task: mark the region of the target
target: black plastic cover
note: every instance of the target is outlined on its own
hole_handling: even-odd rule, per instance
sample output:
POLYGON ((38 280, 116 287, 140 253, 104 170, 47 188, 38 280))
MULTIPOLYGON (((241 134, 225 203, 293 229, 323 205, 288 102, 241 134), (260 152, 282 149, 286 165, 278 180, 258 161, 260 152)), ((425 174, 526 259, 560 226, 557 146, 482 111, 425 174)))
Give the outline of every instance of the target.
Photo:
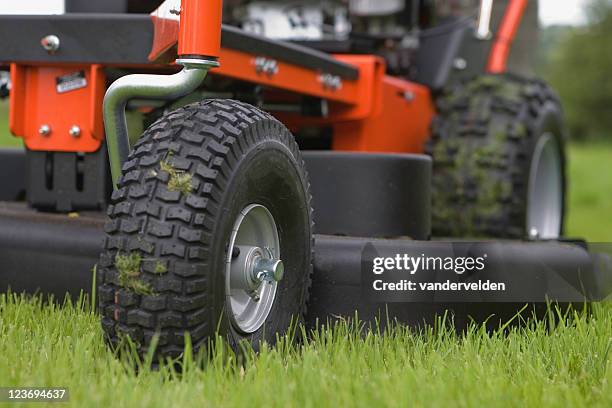
POLYGON ((413 239, 428 239, 430 235, 431 204, 430 200, 431 170, 431 160, 429 156, 414 154, 357 153, 349 152, 317 151, 304 151, 303 155, 311 182, 315 222, 315 230, 321 234, 372 237, 409 237, 413 239))
MULTIPOLYGON (((61 300, 68 293, 75 297, 82 291, 89 293, 92 287, 94 266, 98 260, 104 237, 103 228, 104 218, 102 213, 83 213, 74 218, 66 215, 41 213, 18 204, 0 203, 0 291, 5 291, 9 288, 16 292, 52 294, 61 300)), ((372 239, 315 235, 315 252, 313 282, 308 310, 307 323, 312 326, 334 320, 354 317, 356 313, 361 320, 375 324, 377 318, 384 326, 387 320, 417 326, 427 323, 432 323, 447 310, 451 311, 457 327, 461 327, 473 319, 477 321, 486 321, 491 328, 513 317, 516 312, 524 308, 525 303, 397 303, 371 303, 362 296, 361 279, 362 249, 372 239)), ((590 255, 579 246, 554 242, 548 243, 549 250, 542 251, 542 245, 515 241, 494 243, 502 246, 507 245, 514 262, 520 262, 531 266, 554 261, 563 252, 567 269, 574 269, 579 275, 581 266, 590 255)), ((400 251, 427 252, 434 245, 440 245, 434 241, 392 240, 378 240, 377 244, 400 251)), ((546 284, 535 279, 529 290, 533 293, 538 291, 543 294, 550 290, 546 284)), ((531 304, 531 309, 522 311, 530 318, 532 309, 546 309, 546 304, 531 304)))
POLYGON ((65 212, 87 210, 98 210, 104 208, 109 197, 111 188, 107 154, 104 143, 97 152, 89 153, 57 152, 34 151, 26 150, 26 185, 27 201, 32 207, 45 210, 65 212))
POLYGON ((19 148, 5 148, 0 150, 0 201, 10 201, 23 200, 25 196, 25 181, 26 177, 25 154, 23 149, 19 148))

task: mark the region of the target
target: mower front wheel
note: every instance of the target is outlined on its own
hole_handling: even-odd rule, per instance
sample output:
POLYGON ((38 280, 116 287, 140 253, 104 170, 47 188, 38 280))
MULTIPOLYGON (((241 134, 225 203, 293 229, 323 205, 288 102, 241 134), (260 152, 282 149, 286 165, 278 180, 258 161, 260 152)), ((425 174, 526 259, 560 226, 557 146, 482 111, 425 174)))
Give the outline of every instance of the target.
POLYGON ((106 229, 105 250, 100 260, 99 291, 103 329, 114 344, 125 334, 138 344, 142 353, 146 352, 154 337, 158 337, 157 354, 173 356, 182 353, 187 333, 196 351, 217 333, 226 338, 234 348, 242 341, 250 342, 256 348, 263 342, 274 343, 277 334, 285 334, 291 323, 303 319, 311 279, 312 263, 312 210, 308 179, 299 150, 290 132, 271 116, 247 104, 226 100, 209 100, 181 108, 160 118, 139 139, 124 166, 118 189, 114 192, 106 229))

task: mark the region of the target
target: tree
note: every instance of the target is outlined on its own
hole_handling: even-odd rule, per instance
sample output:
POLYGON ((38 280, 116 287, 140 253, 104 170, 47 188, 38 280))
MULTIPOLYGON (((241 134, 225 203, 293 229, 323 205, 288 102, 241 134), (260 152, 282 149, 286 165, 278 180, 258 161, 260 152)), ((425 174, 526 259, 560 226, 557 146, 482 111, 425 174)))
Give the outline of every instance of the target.
MULTIPOLYGON (((587 25, 557 31, 558 37, 554 40, 546 62, 543 67, 544 75, 559 94, 564 104, 567 122, 573 138, 582 139, 607 136, 612 130, 612 3, 608 0, 593 0, 587 8, 587 25)), ((550 36, 543 35, 551 44, 550 36)))

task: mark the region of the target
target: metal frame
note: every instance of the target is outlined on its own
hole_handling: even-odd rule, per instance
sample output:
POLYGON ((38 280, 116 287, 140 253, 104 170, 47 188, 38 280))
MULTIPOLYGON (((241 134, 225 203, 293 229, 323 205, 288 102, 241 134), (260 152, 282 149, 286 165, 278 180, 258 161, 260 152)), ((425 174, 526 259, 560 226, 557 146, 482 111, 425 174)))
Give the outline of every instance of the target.
POLYGON ((528 0, 509 0, 501 25, 496 35, 495 41, 489 57, 487 71, 491 73, 502 73, 506 71, 506 66, 511 47, 522 20, 527 4, 528 0))
POLYGON ((193 91, 201 84, 208 71, 203 60, 204 67, 185 66, 179 73, 172 75, 131 74, 120 78, 109 87, 104 98, 104 118, 111 174, 114 187, 116 187, 121 173, 122 164, 127 160, 130 148, 125 110, 128 100, 136 98, 143 98, 169 100, 176 99, 193 91))
MULTIPOLYGON (((29 99, 55 84, 52 75, 44 79, 48 70, 59 69, 67 73, 82 67, 89 72, 89 84, 69 108, 73 117, 88 123, 82 139, 98 146, 101 142, 101 93, 106 89, 104 67, 115 67, 172 73, 168 75, 135 74, 121 77, 108 88, 104 106, 106 133, 113 178, 116 182, 129 149, 124 110, 128 100, 133 98, 174 99, 197 88, 209 70, 214 74, 267 87, 285 96, 296 95, 317 97, 330 103, 328 117, 311 118, 289 113, 278 115, 291 129, 298 129, 302 126, 330 126, 334 128, 333 150, 371 152, 421 152, 425 141, 429 136, 429 126, 434 110, 430 89, 406 80, 385 75, 384 62, 378 57, 366 55, 342 55, 330 57, 299 46, 247 36, 234 29, 222 29, 220 22, 221 0, 182 0, 179 21, 153 16, 154 35, 143 31, 142 38, 153 43, 152 61, 143 61, 143 55, 114 55, 105 61, 89 54, 79 61, 78 53, 66 56, 61 41, 52 53, 43 50, 40 57, 10 59, 14 87, 11 93, 11 127, 14 133, 24 137, 27 145, 31 150, 89 151, 89 147, 79 143, 76 139, 57 138, 41 139, 39 120, 50 112, 42 110, 32 117, 31 109, 50 103, 63 103, 65 99, 29 99), (263 46, 259 49, 239 40, 232 48, 220 37, 224 30, 232 35, 263 46), (170 55, 184 66, 181 72, 173 73, 176 67, 158 59, 170 55)), ((86 269, 97 260, 103 236, 103 218, 101 214, 82 214, 78 218, 40 213, 20 206, 0 206, 0 265, 7 273, 0 276, 0 289, 11 285, 14 290, 42 290, 63 296, 67 287, 77 294, 78 290, 91 288, 91 274, 86 269)), ((353 315, 356 309, 362 319, 384 318, 385 312, 403 321, 423 318, 412 306, 393 304, 387 306, 364 301, 361 290, 360 274, 362 251, 369 239, 316 235, 315 241, 314 279, 308 321, 314 325, 334 315, 353 315)), ((568 257, 569 277, 578 280, 584 278, 571 271, 585 271, 595 261, 579 243, 568 250, 568 244, 553 242, 541 243, 507 242, 502 244, 516 262, 532 265, 558 261, 560 252, 568 257)), ((490 56, 487 71, 494 73, 504 72, 509 50, 526 4, 526 0, 510 0, 490 56)), ((419 253, 438 244, 434 241, 396 240, 377 240, 377 244, 419 253)), ((541 292, 543 300, 550 289, 546 281, 532 279, 533 289, 541 292)), ((89 16, 93 21, 105 19, 129 24, 131 20, 124 16, 89 16)), ((428 225, 417 225, 405 231, 417 231, 416 238, 427 239, 428 225)), ((430 303, 429 315, 444 311, 448 305, 430 303)), ((417 209, 422 212, 429 210, 426 199, 417 209)), ((46 17, 69 22, 71 17, 46 17)), ((479 34, 484 37, 485 17, 479 34)), ((477 307, 488 315, 492 309, 477 307)), ((137 17, 139 24, 146 25, 142 17, 137 17)), ((330 181, 329 174, 320 178, 330 181)), ((12 52, 19 53, 18 46, 12 52)))
MULTIPOLYGON (((222 0, 180 0, 167 0, 149 19, 154 34, 144 32, 142 36, 152 42, 147 64, 136 58, 132 67, 128 56, 119 66, 134 69, 154 69, 161 71, 172 69, 162 58, 176 57, 176 63, 185 67, 180 73, 171 75, 135 74, 121 77, 108 88, 104 103, 105 130, 113 180, 115 185, 129 150, 129 145, 125 117, 125 107, 128 99, 139 98, 172 100, 191 92, 199 86, 209 70, 213 69, 213 74, 266 87, 290 98, 297 95, 319 98, 329 103, 329 114, 321 118, 312 118, 297 114, 281 113, 277 114, 293 131, 308 126, 330 126, 334 129, 332 145, 333 150, 374 152, 420 153, 429 135, 429 124, 435 112, 429 89, 404 79, 385 75, 384 60, 368 55, 342 55, 330 56, 298 45, 268 40, 244 33, 234 28, 221 26, 222 0), (407 117, 419 118, 408 122, 407 117)), ((76 56, 68 52, 70 59, 66 60, 61 36, 50 33, 58 38, 53 51, 44 46, 36 55, 10 61, 14 87, 11 97, 10 125, 14 134, 24 137, 26 145, 31 150, 86 152, 97 151, 102 141, 101 93, 105 90, 103 68, 114 64, 74 64, 76 56), (82 68, 87 74, 87 87, 69 95, 34 99, 53 86, 58 71, 69 72, 82 68), (71 122, 48 125, 47 121, 58 121, 58 117, 49 117, 48 110, 36 108, 45 105, 64 105, 70 100, 71 122), (50 135, 46 127, 62 129, 50 135), (74 137, 75 126, 79 128, 79 137, 74 137)), ((503 72, 512 40, 520 23, 527 0, 509 0, 504 17, 495 39, 487 68, 489 72, 503 72)), ((130 18, 122 15, 81 15, 81 20, 99 23, 105 19, 119 23, 130 24, 130 18)), ((69 32, 71 23, 80 17, 67 15, 34 19, 42 26, 56 20, 65 23, 69 32)), ((475 33, 482 36, 490 18, 489 2, 483 1, 480 30, 475 33)), ((27 43, 20 47, 14 44, 10 48, 18 55, 18 48, 30 48, 27 43)), ((138 24, 145 24, 141 16, 137 16, 138 24)))

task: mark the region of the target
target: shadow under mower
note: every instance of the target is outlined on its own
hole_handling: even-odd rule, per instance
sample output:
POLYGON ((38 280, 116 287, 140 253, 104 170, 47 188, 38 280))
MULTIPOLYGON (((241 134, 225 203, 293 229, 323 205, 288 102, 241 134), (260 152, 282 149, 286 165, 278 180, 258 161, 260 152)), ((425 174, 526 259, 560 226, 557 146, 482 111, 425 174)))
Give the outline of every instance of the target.
POLYGON ((569 303, 600 299, 609 293, 610 263, 604 248, 591 248, 583 241, 562 238, 566 187, 563 120, 558 99, 546 84, 529 76, 528 44, 537 27, 537 1, 479 1, 456 14, 427 2, 356 2, 304 2, 288 12, 282 2, 187 0, 159 2, 69 2, 63 15, 0 16, 0 63, 10 67, 10 78, 1 88, 10 98, 10 129, 24 140, 25 150, 2 150, 0 161, 0 287, 17 291, 40 291, 61 297, 95 287, 105 333, 112 342, 127 333, 144 348, 158 332, 160 354, 180 354, 187 332, 197 348, 219 328, 230 343, 272 341, 297 318, 313 325, 347 317, 421 325, 450 309, 459 327, 472 318, 494 325, 511 317, 526 304, 569 303), (450 272, 444 267, 405 269, 404 257, 451 261, 450 272), (438 290, 398 290, 409 279, 415 284, 439 284, 438 290), (484 289, 481 282, 505 283, 504 291, 484 289), (459 285, 478 285, 474 291, 452 291, 459 285), (486 258, 487 268, 472 268, 486 258))

